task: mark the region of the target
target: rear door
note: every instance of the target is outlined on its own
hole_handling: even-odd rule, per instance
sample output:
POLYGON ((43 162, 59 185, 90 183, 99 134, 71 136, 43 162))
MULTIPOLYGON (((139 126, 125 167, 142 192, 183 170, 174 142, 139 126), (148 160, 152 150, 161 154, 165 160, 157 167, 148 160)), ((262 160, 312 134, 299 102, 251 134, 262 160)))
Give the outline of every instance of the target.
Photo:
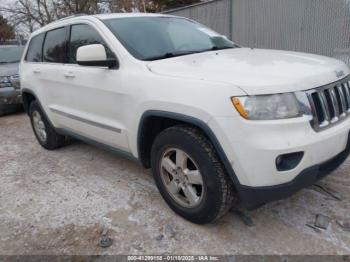
POLYGON ((40 93, 41 89, 41 75, 40 73, 43 68, 42 57, 42 47, 45 34, 43 33, 32 37, 28 45, 27 51, 23 61, 20 65, 20 73, 21 89, 29 89, 34 91, 37 96, 39 96, 40 101, 44 102, 44 98, 43 100, 40 93))
POLYGON ((46 108, 47 113, 54 124, 58 127, 60 127, 60 119, 49 109, 54 106, 63 103, 62 96, 63 88, 65 84, 64 69, 64 65, 67 61, 67 51, 68 31, 68 27, 60 27, 46 32, 42 48, 42 66, 38 69, 33 68, 35 74, 40 82, 39 89, 39 94, 44 97, 39 99, 44 102, 48 108, 46 108))
POLYGON ((128 151, 128 146, 126 136, 126 131, 121 119, 123 108, 123 90, 121 84, 121 76, 120 71, 116 68, 112 69, 100 67, 81 66, 76 63, 76 53, 78 48, 85 45, 96 44, 100 44, 104 45, 107 53, 107 57, 115 56, 104 39, 95 27, 91 24, 72 24, 69 30, 69 40, 67 46, 67 63, 60 69, 59 74, 63 74, 62 80, 59 84, 59 92, 52 91, 55 96, 55 101, 60 101, 56 104, 52 104, 50 108, 51 112, 55 113, 55 117, 63 128, 99 142, 128 151))

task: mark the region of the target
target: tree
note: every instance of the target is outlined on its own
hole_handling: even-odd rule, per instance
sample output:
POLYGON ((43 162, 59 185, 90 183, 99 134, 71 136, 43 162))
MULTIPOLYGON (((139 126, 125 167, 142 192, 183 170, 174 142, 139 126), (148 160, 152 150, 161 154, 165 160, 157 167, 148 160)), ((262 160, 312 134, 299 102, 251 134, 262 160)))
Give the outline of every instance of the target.
POLYGON ((80 13, 92 14, 99 13, 99 4, 104 0, 16 0, 12 5, 0 6, 0 11, 6 14, 10 18, 10 22, 17 28, 24 28, 31 32, 37 28, 45 25, 58 19, 71 15, 75 14, 80 13))
POLYGON ((169 9, 200 2, 200 0, 16 0, 11 5, 7 4, 5 5, 0 4, 0 12, 4 13, 9 18, 9 22, 16 28, 19 33, 30 33, 36 29, 58 19, 75 14, 83 13, 86 14, 91 14, 115 12, 160 12, 169 9))
POLYGON ((133 12, 137 11, 144 12, 161 12, 165 10, 184 6, 200 2, 200 0, 111 0, 107 0, 109 7, 112 12, 121 12, 119 11, 128 12, 133 12))
POLYGON ((152 0, 154 9, 150 11, 158 12, 170 9, 172 9, 189 5, 200 2, 200 0, 152 0))
POLYGON ((0 14, 0 42, 3 41, 7 40, 12 39, 15 37, 15 34, 12 26, 9 25, 7 20, 2 16, 0 14))

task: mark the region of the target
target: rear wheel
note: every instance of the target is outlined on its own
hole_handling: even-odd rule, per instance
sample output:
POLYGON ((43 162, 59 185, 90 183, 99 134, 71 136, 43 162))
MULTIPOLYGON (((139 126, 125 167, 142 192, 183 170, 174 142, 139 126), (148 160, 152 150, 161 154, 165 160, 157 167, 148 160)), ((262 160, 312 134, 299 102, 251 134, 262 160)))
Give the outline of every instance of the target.
POLYGON ((63 146, 65 142, 65 137, 57 133, 52 125, 50 124, 42 110, 37 101, 33 101, 30 105, 29 114, 31 121, 32 128, 37 139, 40 145, 49 150, 53 150, 63 146))
POLYGON ((227 176, 216 154, 215 150, 210 142, 198 129, 187 126, 176 126, 167 129, 160 133, 156 138, 152 147, 151 157, 152 169, 158 189, 166 202, 175 212, 187 219, 195 223, 202 224, 213 222, 223 216, 232 206, 235 200, 235 194, 232 181, 227 176))

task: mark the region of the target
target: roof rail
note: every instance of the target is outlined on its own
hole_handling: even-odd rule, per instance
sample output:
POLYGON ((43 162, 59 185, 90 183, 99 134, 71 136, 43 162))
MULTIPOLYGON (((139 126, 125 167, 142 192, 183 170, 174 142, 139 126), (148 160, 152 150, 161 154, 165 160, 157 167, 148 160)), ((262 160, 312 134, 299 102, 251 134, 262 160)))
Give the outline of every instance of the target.
POLYGON ((83 16, 85 16, 89 14, 82 13, 79 13, 75 14, 65 17, 62 18, 55 21, 60 21, 65 20, 71 18, 83 16))

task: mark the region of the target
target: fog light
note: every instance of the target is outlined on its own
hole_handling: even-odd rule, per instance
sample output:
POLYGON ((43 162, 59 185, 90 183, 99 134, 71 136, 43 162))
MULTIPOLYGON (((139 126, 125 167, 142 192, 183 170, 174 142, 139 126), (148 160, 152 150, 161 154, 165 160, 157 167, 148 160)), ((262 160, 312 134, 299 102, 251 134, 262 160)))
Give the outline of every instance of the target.
POLYGON ((278 171, 286 171, 294 169, 301 161, 303 157, 304 153, 305 152, 293 152, 295 153, 291 153, 280 155, 276 158, 276 167, 278 171))
POLYGON ((276 166, 280 166, 281 162, 282 164, 283 158, 282 160, 283 156, 282 157, 281 155, 277 157, 276 160, 276 166))

